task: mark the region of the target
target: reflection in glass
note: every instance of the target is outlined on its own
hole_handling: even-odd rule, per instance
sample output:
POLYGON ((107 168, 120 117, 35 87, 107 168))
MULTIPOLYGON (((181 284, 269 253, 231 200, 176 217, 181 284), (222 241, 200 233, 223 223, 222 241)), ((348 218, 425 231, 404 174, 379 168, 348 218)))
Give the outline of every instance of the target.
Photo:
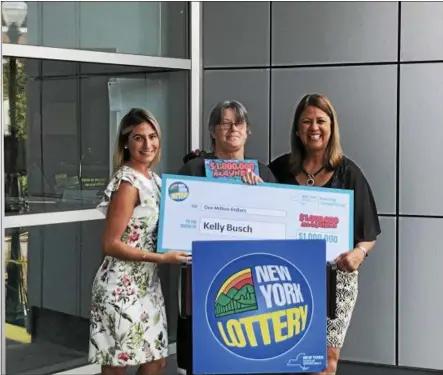
MULTIPOLYGON (((132 107, 147 108, 155 114, 161 125, 163 142, 161 162, 155 172, 175 173, 182 166, 182 157, 188 149, 188 71, 161 71, 148 68, 29 59, 3 58, 3 89, 5 196, 5 215, 10 216, 95 208, 110 177, 113 148, 118 124, 125 113, 132 107)), ((60 370, 85 364, 88 345, 90 296, 92 280, 102 257, 100 244, 103 220, 82 223, 58 224, 36 227, 6 229, 3 250, 5 255, 7 362, 8 373, 18 373, 60 364, 60 370)), ((166 303, 171 344, 175 340, 177 310, 176 269, 165 264, 161 269, 161 277, 166 303)))
POLYGON ((7 212, 17 212, 26 210, 26 205, 23 199, 27 192, 26 172, 24 174, 26 154, 26 115, 27 99, 25 91, 26 83, 27 79, 24 70, 23 62, 15 58, 4 59, 3 68, 3 112, 5 127, 4 143, 5 151, 5 192, 6 196, 5 205, 7 212))
MULTIPOLYGON (((6 262, 6 361, 8 374, 19 374, 32 370, 37 374, 54 373, 87 364, 87 356, 89 345, 89 324, 92 283, 102 259, 101 244, 101 236, 104 226, 104 220, 6 229, 3 249, 6 262), (12 234, 18 234, 18 257, 13 257, 12 234)), ((177 267, 162 265, 160 273, 168 320, 169 342, 176 342, 177 298, 177 267)))
POLYGON ((91 286, 95 271, 101 261, 100 242, 100 233, 103 228, 104 220, 81 223, 58 224, 46 226, 11 228, 5 230, 5 242, 3 247, 7 272, 5 281, 6 289, 5 309, 6 345, 6 362, 8 374, 20 374, 31 370, 43 374, 61 371, 67 368, 87 363, 88 337, 88 322, 91 286), (18 257, 14 257, 12 236, 18 234, 18 257))
POLYGON ((6 273, 5 277, 6 299, 5 310, 6 322, 25 328, 27 324, 26 318, 28 309, 27 294, 27 269, 28 231, 22 231, 18 228, 6 231, 5 236, 4 251, 6 262, 6 273))
POLYGON ((2 42, 5 43, 19 44, 26 43, 25 38, 26 32, 22 32, 26 30, 27 10, 27 2, 21 1, 16 1, 12 2, 6 1, 1 3, 2 15, 2 42), (22 27, 25 26, 25 29, 22 27))
POLYGON ((30 2, 3 2, 2 13, 2 43, 22 44, 73 49, 81 49, 106 52, 169 57, 178 58, 187 58, 188 54, 187 44, 188 6, 187 2, 137 1, 96 2, 72 1, 34 1, 30 2))
POLYGON ((162 72, 145 68, 26 59, 4 58, 3 63, 3 112, 5 124, 5 215, 62 211, 95 208, 102 197, 111 172, 111 162, 116 133, 120 119, 132 106, 150 109, 159 120, 162 130, 164 143, 159 172, 175 172, 181 165, 182 154, 187 150, 188 99, 188 71, 162 72))

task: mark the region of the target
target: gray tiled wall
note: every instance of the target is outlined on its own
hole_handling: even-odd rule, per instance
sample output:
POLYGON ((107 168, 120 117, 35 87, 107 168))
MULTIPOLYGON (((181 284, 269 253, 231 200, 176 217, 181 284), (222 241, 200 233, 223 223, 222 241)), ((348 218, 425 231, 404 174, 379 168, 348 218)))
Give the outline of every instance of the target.
POLYGON ((442 101, 443 95, 443 63, 423 64, 402 65, 400 72, 400 96, 401 100, 400 113, 400 192, 399 210, 401 214, 414 214, 436 216, 443 216, 443 202, 440 198, 443 184, 442 165, 443 152, 442 148, 443 132, 442 101))
POLYGON ((269 47, 270 43, 270 2, 254 2, 253 6, 248 2, 213 2, 209 5, 204 3, 203 12, 203 55, 205 67, 235 67, 268 66, 270 61, 270 51, 269 47))
MULTIPOLYGON (((443 307, 443 276, 437 265, 442 263, 438 236, 443 230, 443 202, 440 197, 443 124, 441 113, 443 89, 443 2, 204 2, 204 114, 206 122, 210 110, 219 100, 237 99, 243 102, 250 112, 253 133, 248 143, 248 155, 267 161, 289 151, 289 136, 293 112, 300 97, 309 92, 320 92, 329 96, 337 109, 343 147, 346 154, 360 166, 372 186, 377 203, 383 232, 373 252, 361 270, 359 298, 342 355, 343 360, 437 370, 443 370, 443 361, 436 351, 443 332, 443 323, 438 313, 443 307)), ((205 148, 209 145, 209 136, 205 128, 205 148)))
POLYGON ((438 369, 443 370, 443 357, 441 353, 441 338, 443 334, 443 328, 441 316, 443 305, 442 291, 443 287, 443 274, 440 267, 443 262, 443 254, 441 250, 440 241, 443 225, 443 219, 431 218, 401 217, 399 221, 399 245, 402 253, 399 259, 399 269, 404 271, 400 272, 399 285, 399 309, 401 313, 399 317, 399 364, 406 366, 438 369))
POLYGON ((396 61, 397 55, 397 4, 392 2, 272 2, 272 65, 294 65, 334 63, 396 61))

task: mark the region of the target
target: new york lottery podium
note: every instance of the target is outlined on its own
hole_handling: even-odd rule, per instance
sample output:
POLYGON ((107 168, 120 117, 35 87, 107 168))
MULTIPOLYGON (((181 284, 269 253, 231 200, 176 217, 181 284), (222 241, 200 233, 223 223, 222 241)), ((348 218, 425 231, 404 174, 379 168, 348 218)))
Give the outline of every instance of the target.
MULTIPOLYGON (((189 263, 181 265, 180 280, 181 286, 179 295, 181 308, 179 312, 181 318, 188 320, 189 326, 191 328, 191 332, 187 332, 187 343, 185 353, 179 353, 179 350, 183 350, 183 347, 181 348, 177 345, 177 356, 183 355, 190 356, 184 361, 188 364, 187 375, 195 374, 193 363, 193 339, 192 334, 193 330, 192 313, 193 308, 192 281, 193 266, 191 261, 189 263)), ((326 305, 327 315, 330 319, 334 319, 336 316, 336 297, 337 264, 328 262, 325 269, 326 275, 326 305)), ((292 373, 299 371, 292 370, 292 373)), ((200 353, 200 355, 205 355, 205 353, 200 353)))
POLYGON ((186 369, 188 374, 244 374, 311 373, 323 372, 327 363, 327 332, 326 317, 335 318, 337 266, 327 262, 336 258, 342 251, 353 247, 353 190, 313 188, 265 183, 254 188, 228 180, 215 181, 204 177, 189 177, 163 174, 162 179, 158 247, 159 253, 171 249, 192 251, 192 264, 184 264, 181 269, 179 293, 180 310, 177 343, 178 367, 186 369), (263 202, 264 196, 273 198, 263 202))
MULTIPOLYGON (((190 261, 189 263, 181 265, 181 271, 180 275, 181 279, 181 287, 180 303, 182 307, 180 313, 182 318, 191 317, 192 315, 192 264, 190 261)), ((331 298, 336 295, 337 266, 335 263, 328 262, 326 266, 327 294, 326 296, 327 300, 327 316, 331 319, 336 319, 336 298, 331 298)))

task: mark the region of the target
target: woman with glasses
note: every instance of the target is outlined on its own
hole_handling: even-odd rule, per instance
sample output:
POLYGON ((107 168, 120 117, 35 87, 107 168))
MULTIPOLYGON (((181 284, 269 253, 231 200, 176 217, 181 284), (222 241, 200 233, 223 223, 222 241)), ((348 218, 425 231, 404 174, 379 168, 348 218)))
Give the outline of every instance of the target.
MULTIPOLYGON (((196 154, 184 159, 185 164, 179 172, 179 174, 206 177, 204 159, 248 159, 245 155, 245 147, 248 137, 251 133, 251 126, 246 108, 239 101, 224 101, 217 104, 210 113, 208 126, 211 139, 211 152, 202 154, 200 158, 196 154)), ((264 164, 259 161, 259 175, 255 179, 252 174, 245 177, 245 182, 253 183, 262 180, 266 182, 276 182, 275 178, 269 168, 264 164)))
MULTIPOLYGON (((208 126, 211 139, 211 152, 198 156, 194 154, 190 157, 193 159, 188 161, 184 158, 185 164, 177 174, 192 176, 206 177, 205 163, 205 159, 227 159, 236 160, 248 159, 245 155, 245 145, 251 132, 251 126, 246 108, 242 104, 237 101, 224 101, 217 104, 210 113, 208 126)), ((183 373, 192 374, 192 316, 185 317, 179 316, 178 320, 177 341, 177 362, 179 371, 183 373)), ((277 182, 270 169, 264 164, 258 161, 259 175, 256 175, 251 172, 242 178, 243 182, 250 184, 255 184, 262 181, 267 182, 277 182)), ((179 293, 181 298, 181 286, 179 286, 179 293)))

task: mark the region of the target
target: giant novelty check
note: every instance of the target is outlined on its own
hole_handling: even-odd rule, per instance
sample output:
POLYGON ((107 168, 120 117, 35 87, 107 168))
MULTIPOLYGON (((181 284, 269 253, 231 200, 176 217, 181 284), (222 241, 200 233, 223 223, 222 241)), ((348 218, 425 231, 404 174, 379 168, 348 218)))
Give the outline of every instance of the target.
POLYGON ((158 252, 164 252, 171 249, 192 252, 192 241, 280 239, 318 239, 325 240, 327 244, 327 260, 333 260, 340 254, 353 248, 353 191, 347 190, 264 183, 252 186, 239 181, 219 179, 214 181, 203 177, 193 177, 163 174, 162 179, 162 197, 161 201, 158 244, 158 252))

